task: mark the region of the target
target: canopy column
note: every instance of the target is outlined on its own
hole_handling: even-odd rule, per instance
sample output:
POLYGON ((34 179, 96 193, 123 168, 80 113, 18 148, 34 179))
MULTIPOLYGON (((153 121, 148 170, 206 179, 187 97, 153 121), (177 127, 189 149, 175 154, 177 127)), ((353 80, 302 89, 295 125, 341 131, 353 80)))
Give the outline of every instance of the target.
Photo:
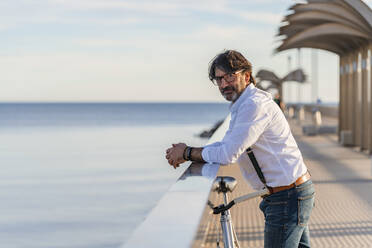
POLYGON ((369 116, 369 152, 372 153, 372 43, 371 41, 369 48, 369 73, 370 75, 368 84, 369 86, 369 93, 368 102, 369 110, 368 108, 369 116))
POLYGON ((353 134, 354 146, 362 147, 361 146, 361 85, 360 78, 359 57, 359 51, 358 51, 353 54, 352 70, 353 69, 353 117, 354 122, 353 127, 353 134))
POLYGON ((370 120, 369 113, 368 98, 369 94, 368 89, 368 70, 367 66, 368 54, 368 46, 362 48, 361 57, 361 123, 362 125, 360 134, 361 140, 361 149, 364 150, 369 150, 369 126, 370 120))
POLYGON ((338 130, 339 140, 341 139, 340 135, 342 131, 347 130, 347 60, 344 56, 340 56, 340 66, 339 70, 340 74, 340 78, 339 105, 339 116, 338 114, 339 120, 339 126, 338 130))
MULTIPOLYGON (((346 96, 347 100, 347 123, 346 121, 347 126, 347 130, 349 130, 353 132, 353 120, 354 116, 353 109, 353 79, 352 60, 352 56, 350 53, 347 57, 347 73, 346 77, 347 79, 346 84, 347 88, 347 92, 346 96)), ((351 138, 351 144, 354 144, 354 134, 352 132, 351 138)))

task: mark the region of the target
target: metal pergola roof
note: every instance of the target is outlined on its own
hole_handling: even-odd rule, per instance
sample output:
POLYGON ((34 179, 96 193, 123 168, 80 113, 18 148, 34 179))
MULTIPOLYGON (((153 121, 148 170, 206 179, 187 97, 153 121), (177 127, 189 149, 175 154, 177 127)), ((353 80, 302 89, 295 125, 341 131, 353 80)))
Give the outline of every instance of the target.
POLYGON ((293 12, 286 16, 283 20, 284 25, 279 28, 278 36, 282 37, 281 44, 275 51, 278 52, 294 48, 314 48, 326 50, 340 55, 348 53, 368 44, 372 41, 372 10, 363 2, 359 0, 307 0, 306 3, 297 3, 289 9, 293 12))

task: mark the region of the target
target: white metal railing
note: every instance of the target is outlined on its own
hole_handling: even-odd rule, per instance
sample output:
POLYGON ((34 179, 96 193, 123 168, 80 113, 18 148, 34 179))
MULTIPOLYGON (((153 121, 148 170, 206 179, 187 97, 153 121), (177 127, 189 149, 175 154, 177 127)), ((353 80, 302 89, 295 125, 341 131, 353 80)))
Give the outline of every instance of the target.
MULTIPOLYGON (((217 174, 220 164, 198 164, 194 163, 187 168, 183 174, 171 188, 165 194, 139 227, 135 229, 132 235, 122 248, 148 248, 152 247, 171 248, 171 247, 186 248, 190 247, 193 241, 199 225, 200 220, 208 199, 210 191, 217 174)), ((207 143, 212 143, 222 139, 229 125, 230 117, 229 115, 220 127, 216 131, 207 143)))

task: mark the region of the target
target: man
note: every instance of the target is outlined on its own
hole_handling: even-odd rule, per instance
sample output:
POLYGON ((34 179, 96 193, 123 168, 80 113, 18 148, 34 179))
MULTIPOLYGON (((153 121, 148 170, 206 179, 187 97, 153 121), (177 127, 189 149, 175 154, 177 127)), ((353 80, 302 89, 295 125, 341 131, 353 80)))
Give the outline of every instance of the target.
POLYGON ((248 147, 252 149, 254 156, 263 175, 270 194, 264 197, 260 205, 265 217, 265 232, 264 239, 265 247, 310 247, 308 222, 314 202, 314 189, 299 149, 291 133, 290 128, 280 108, 272 99, 270 94, 256 88, 254 79, 252 75, 252 65, 243 55, 236 51, 228 50, 216 56, 209 65, 209 78, 215 83, 226 100, 232 102, 230 107, 231 119, 229 128, 222 141, 198 148, 188 146, 183 143, 174 144, 166 152, 166 157, 170 165, 176 168, 186 160, 225 164, 238 163, 245 179, 256 189, 261 189, 265 186, 260 179, 250 157, 248 147))

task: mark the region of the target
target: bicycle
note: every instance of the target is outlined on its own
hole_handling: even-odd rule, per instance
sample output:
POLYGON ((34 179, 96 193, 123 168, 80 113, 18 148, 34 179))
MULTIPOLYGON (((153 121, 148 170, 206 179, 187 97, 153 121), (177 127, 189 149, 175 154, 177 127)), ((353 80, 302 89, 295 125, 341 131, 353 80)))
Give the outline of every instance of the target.
MULTIPOLYGON (((213 214, 221 214, 220 220, 223 237, 224 248, 238 248, 240 247, 233 224, 230 213, 230 208, 236 204, 256 197, 263 196, 269 194, 269 190, 267 188, 245 195, 236 198, 228 203, 228 199, 227 192, 233 192, 237 184, 237 180, 232 177, 226 176, 224 177, 217 177, 212 186, 212 191, 219 193, 223 193, 224 203, 216 207, 214 207, 209 201, 208 204, 213 210, 213 214)), ((219 242, 217 238, 217 248, 219 248, 219 242)))

